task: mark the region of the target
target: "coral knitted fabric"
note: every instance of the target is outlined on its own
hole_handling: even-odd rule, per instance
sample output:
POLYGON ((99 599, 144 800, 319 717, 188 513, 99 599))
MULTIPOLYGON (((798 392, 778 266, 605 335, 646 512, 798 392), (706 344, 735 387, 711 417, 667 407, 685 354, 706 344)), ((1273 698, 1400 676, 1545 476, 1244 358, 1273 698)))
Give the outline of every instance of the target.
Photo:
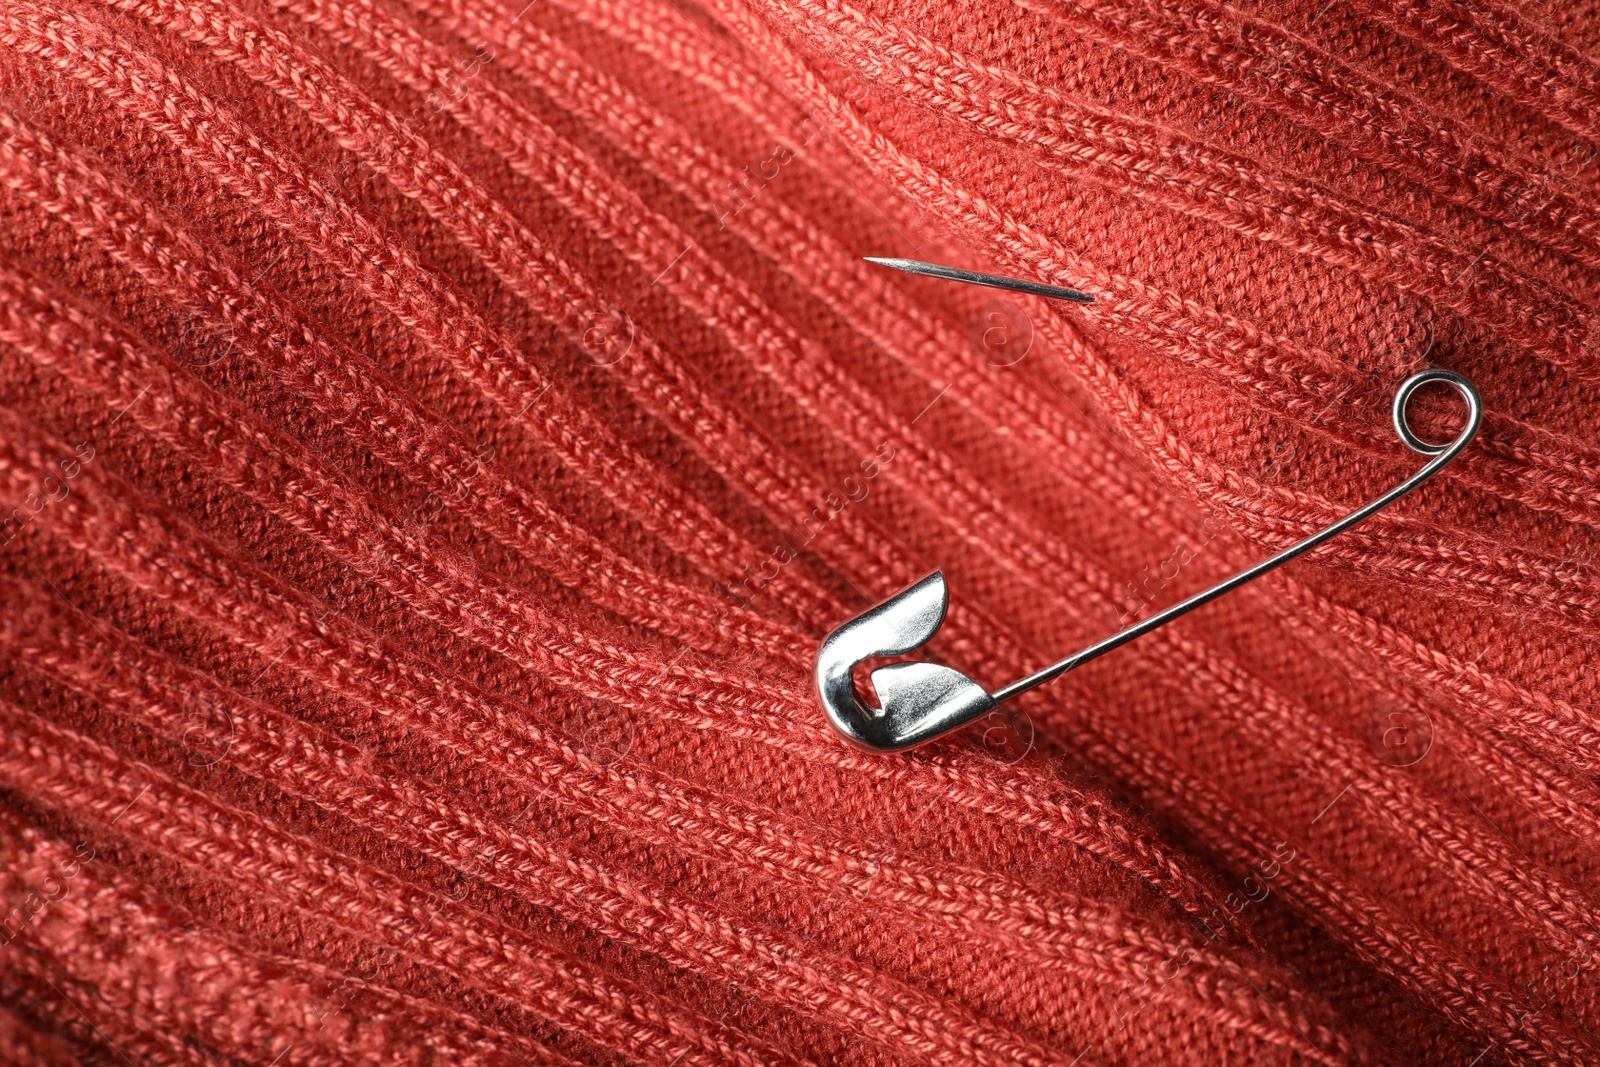
MULTIPOLYGON (((1600 361, 1600 16, 1572 4, 1393 0, 1251 4, 1187 0, 0 0, 0 1060, 9 1064, 1280 1064, 1600 1063, 1596 638, 1600 617, 1600 361), (813 702, 810 659, 826 631, 938 566, 951 582, 952 614, 926 654, 996 688, 1219 580, 1345 514, 1421 466, 1387 421, 1396 384, 1429 364, 1472 378, 1488 411, 1478 442, 1432 484, 1315 553, 915 754, 876 758, 839 743, 813 702), (890 274, 864 255, 923 258, 1086 288, 1087 308, 890 274)), ((1418 396, 1416 426, 1441 441, 1460 424, 1445 392, 1418 396)))

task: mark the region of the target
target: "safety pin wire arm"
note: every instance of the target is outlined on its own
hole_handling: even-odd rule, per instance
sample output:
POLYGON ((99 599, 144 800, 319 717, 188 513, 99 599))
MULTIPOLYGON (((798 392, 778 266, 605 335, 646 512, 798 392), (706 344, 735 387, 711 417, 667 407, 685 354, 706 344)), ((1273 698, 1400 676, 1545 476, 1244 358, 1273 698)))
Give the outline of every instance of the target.
POLYGON ((1397 389, 1391 412, 1397 434, 1410 449, 1433 458, 1408 479, 1344 518, 1262 562, 1139 623, 1046 668, 992 693, 997 704, 1053 679, 1141 637, 1308 552, 1381 511, 1430 480, 1472 443, 1482 424, 1482 402, 1474 386, 1464 377, 1447 370, 1431 369, 1414 374, 1397 389), (1417 437, 1408 425, 1407 408, 1411 397, 1420 386, 1437 381, 1451 386, 1461 395, 1467 406, 1467 420, 1453 441, 1445 445, 1432 444, 1417 437))

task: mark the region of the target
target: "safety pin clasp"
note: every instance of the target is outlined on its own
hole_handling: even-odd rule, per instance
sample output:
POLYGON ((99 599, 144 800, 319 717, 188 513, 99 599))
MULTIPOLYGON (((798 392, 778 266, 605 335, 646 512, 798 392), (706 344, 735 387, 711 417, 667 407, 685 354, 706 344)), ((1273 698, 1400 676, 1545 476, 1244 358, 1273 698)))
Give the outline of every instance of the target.
POLYGON ((862 701, 853 682, 854 667, 870 658, 905 654, 919 648, 934 636, 945 619, 949 592, 942 572, 936 571, 837 628, 824 641, 819 651, 815 674, 820 699, 834 728, 850 743, 866 751, 891 752, 913 748, 972 721, 992 710, 998 702, 981 686, 952 668, 928 662, 898 662, 874 670, 870 677, 883 707, 874 707, 862 701))

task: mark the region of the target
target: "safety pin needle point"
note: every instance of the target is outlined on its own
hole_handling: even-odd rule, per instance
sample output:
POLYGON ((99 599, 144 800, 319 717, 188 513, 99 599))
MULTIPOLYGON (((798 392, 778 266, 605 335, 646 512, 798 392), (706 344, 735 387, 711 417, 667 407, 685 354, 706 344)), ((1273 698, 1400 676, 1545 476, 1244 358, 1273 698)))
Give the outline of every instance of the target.
POLYGON ((1077 290, 908 259, 865 257, 865 261, 911 274, 979 285, 1054 299, 1060 299, 1078 303, 1094 303, 1095 297, 1077 290))

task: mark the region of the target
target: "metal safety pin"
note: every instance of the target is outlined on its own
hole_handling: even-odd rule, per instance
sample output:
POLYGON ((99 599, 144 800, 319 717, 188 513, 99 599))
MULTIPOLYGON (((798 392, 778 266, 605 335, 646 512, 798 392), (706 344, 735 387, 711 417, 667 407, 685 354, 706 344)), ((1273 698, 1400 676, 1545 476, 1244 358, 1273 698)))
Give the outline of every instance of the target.
MULTIPOLYGON (((1405 481, 1339 521, 1264 561, 1133 626, 992 693, 952 668, 928 662, 899 662, 876 669, 870 675, 882 707, 863 702, 851 677, 856 666, 869 658, 904 655, 919 648, 936 635, 946 616, 949 595, 943 573, 936 571, 834 630, 820 645, 815 673, 819 696, 831 724, 848 743, 867 751, 896 752, 919 746, 977 720, 1004 701, 1047 682, 1143 636, 1302 555, 1384 509, 1428 481, 1468 446, 1479 430, 1482 417, 1481 400, 1469 380, 1440 368, 1412 374, 1397 389, 1391 415, 1400 440, 1414 451, 1433 458, 1405 481), (1452 442, 1442 445, 1425 442, 1413 433, 1406 418, 1409 401, 1419 387, 1436 381, 1453 387, 1467 403, 1467 421, 1452 442)), ((910 261, 877 261, 909 272, 1045 295, 1073 294, 1068 299, 1091 302, 1087 294, 910 261)))

